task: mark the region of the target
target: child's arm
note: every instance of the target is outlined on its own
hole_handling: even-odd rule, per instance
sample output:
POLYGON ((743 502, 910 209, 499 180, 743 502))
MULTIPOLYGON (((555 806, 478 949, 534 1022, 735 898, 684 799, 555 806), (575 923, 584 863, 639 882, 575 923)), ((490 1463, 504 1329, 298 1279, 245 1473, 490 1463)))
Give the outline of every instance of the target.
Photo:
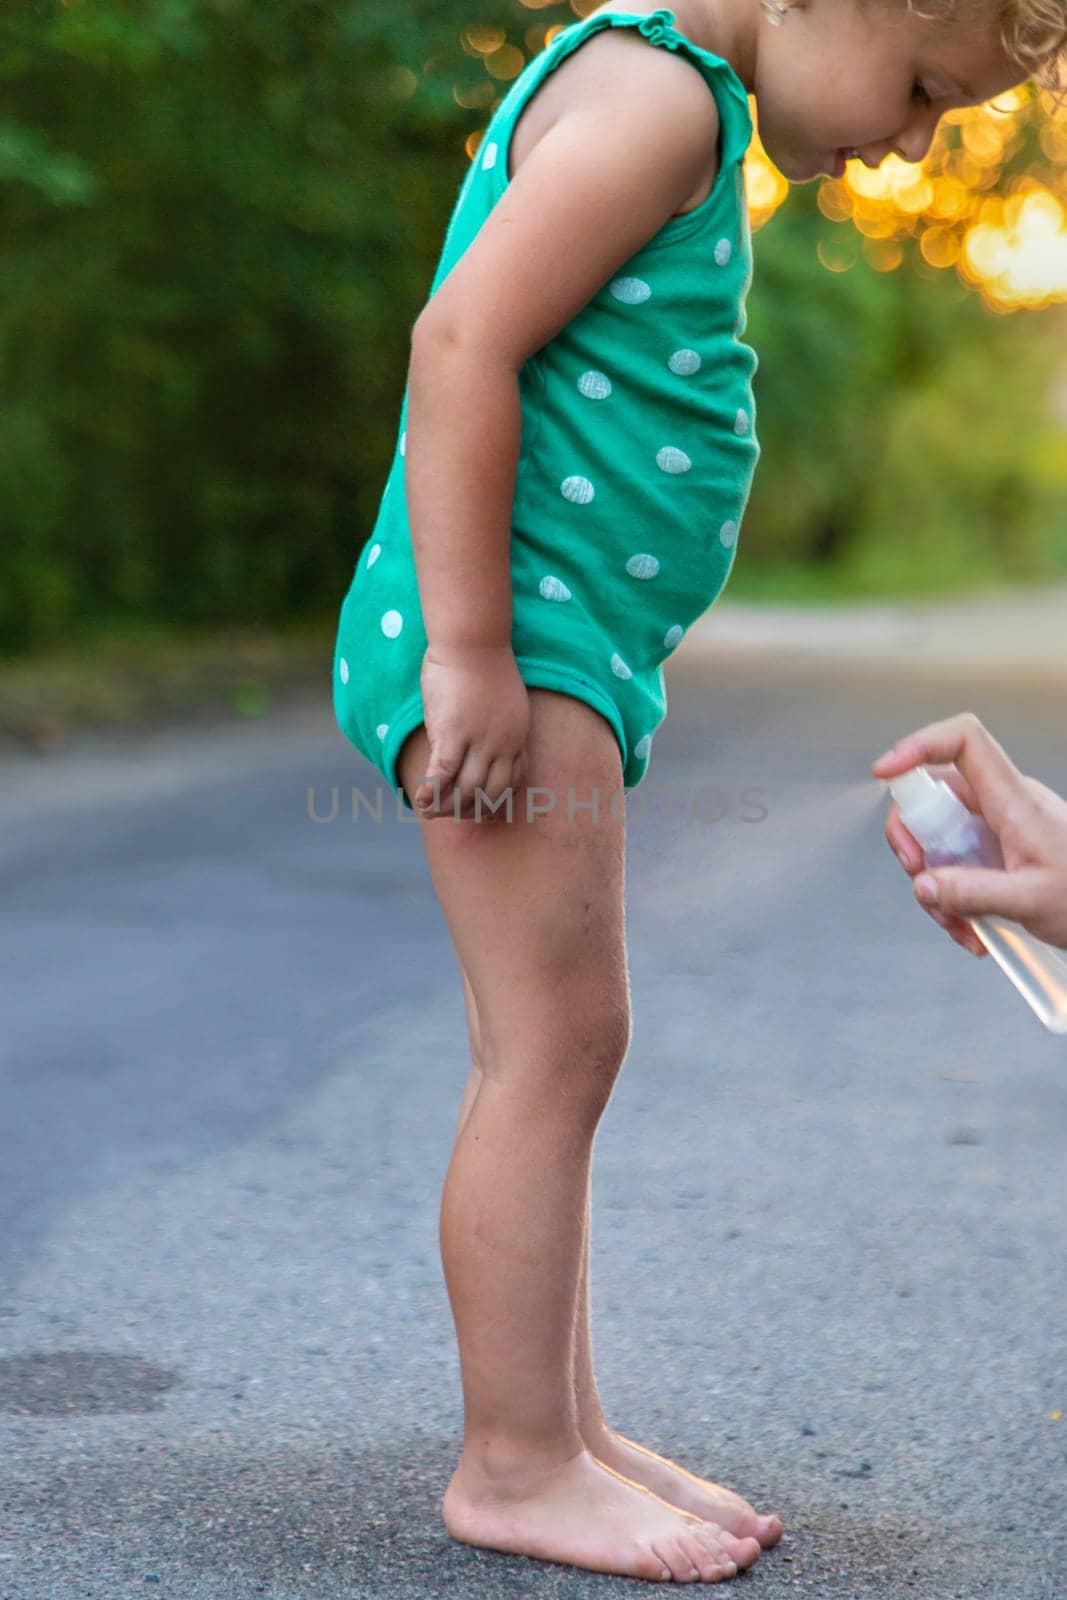
MULTIPOLYGON (((510 526, 521 430, 518 375, 523 363, 566 325, 674 213, 709 170, 718 137, 718 114, 709 88, 689 62, 630 38, 612 36, 599 78, 584 83, 582 103, 564 111, 528 155, 470 246, 424 309, 413 329, 409 380, 405 485, 422 610, 429 642, 422 678, 431 750, 430 777, 440 779, 440 809, 450 808, 453 788, 462 790, 461 815, 471 815, 476 784, 495 800, 511 782, 528 733, 528 706, 511 650, 510 526)), ((427 784, 417 794, 433 799, 427 784)))

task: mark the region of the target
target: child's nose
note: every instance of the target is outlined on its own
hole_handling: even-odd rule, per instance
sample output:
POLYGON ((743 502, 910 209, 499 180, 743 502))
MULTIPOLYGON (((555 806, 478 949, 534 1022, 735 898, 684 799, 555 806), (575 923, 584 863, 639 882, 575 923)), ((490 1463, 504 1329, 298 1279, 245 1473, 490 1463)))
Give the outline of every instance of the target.
POLYGON ((933 141, 937 126, 937 118, 924 117, 921 121, 912 122, 898 138, 896 149, 901 158, 907 162, 918 164, 924 160, 933 141))

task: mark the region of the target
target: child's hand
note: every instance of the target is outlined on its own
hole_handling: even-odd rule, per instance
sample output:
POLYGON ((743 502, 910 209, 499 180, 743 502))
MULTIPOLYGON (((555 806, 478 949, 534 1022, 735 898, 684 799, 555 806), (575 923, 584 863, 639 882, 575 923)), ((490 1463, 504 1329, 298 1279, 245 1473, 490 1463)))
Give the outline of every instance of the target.
MULTIPOLYGON (((920 874, 936 883, 938 910, 916 890, 918 899, 957 942, 972 950, 985 952, 965 918, 996 914, 1021 924, 1037 938, 1067 948, 1067 802, 1041 782, 1020 772, 974 713, 963 713, 908 735, 871 765, 877 777, 890 778, 923 763, 934 777, 944 778, 969 809, 982 815, 999 838, 1005 869, 958 866, 939 867, 920 874), (930 764, 937 761, 957 763, 946 768, 930 764)), ((886 838, 913 878, 922 871, 922 850, 900 819, 898 806, 892 802, 886 822, 886 838)))
MULTIPOLYGON (((496 803, 510 786, 517 788, 525 781, 527 740, 530 722, 529 698, 510 644, 461 647, 428 647, 422 660, 421 687, 430 752, 426 776, 416 789, 414 803, 417 814, 429 819, 439 816, 474 817, 475 789, 482 788, 488 803, 496 803)), ((492 817, 484 801, 480 812, 492 817)))

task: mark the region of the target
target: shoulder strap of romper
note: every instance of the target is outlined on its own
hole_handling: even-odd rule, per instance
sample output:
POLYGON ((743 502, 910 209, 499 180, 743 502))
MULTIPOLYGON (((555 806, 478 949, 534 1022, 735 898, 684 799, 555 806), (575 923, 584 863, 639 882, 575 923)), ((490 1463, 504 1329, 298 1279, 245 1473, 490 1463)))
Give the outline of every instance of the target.
MULTIPOLYGON (((752 138, 753 129, 747 93, 733 67, 726 60, 695 45, 675 27, 675 13, 665 6, 645 15, 619 10, 598 13, 564 27, 530 64, 530 71, 523 73, 501 103, 486 134, 487 145, 490 137, 499 145, 507 146, 513 126, 525 105, 547 76, 591 35, 608 27, 633 27, 650 42, 688 56, 700 70, 711 88, 720 113, 723 167, 742 159, 752 138)), ((493 174, 501 188, 507 183, 502 170, 493 174)))

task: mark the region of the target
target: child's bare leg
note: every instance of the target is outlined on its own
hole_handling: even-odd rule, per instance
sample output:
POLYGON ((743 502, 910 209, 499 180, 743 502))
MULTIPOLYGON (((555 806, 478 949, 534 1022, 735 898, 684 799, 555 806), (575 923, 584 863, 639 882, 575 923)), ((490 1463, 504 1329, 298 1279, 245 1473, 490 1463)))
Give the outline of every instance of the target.
MULTIPOLYGON (((439 901, 477 1001, 483 1073, 458 1136, 442 1196, 440 1245, 459 1342, 465 1407, 464 1451, 444 1498, 444 1522, 464 1542, 636 1577, 717 1580, 758 1559, 759 1544, 687 1515, 594 1459, 579 1432, 574 1375, 574 1335, 592 1141, 629 1041, 629 1003, 622 915, 623 823, 610 812, 610 796, 621 784, 618 749, 607 723, 579 701, 532 689, 527 783, 553 789, 557 807, 527 821, 525 787, 517 793, 513 820, 419 820, 439 901), (600 793, 599 817, 582 810, 568 820, 567 790, 583 800, 600 793)), ((429 743, 421 726, 401 751, 400 777, 410 797, 426 769, 429 743)))
MULTIPOLYGON (((717 1523, 740 1537, 754 1536, 764 1549, 773 1547, 783 1535, 783 1525, 778 1515, 759 1515, 746 1499, 723 1485, 695 1476, 682 1467, 617 1433, 607 1422, 601 1404, 593 1366, 590 1297, 591 1183, 587 1191, 584 1222, 584 1240, 575 1325, 575 1384, 579 1431, 589 1452, 602 1463, 649 1488, 665 1500, 694 1515, 717 1523)), ((457 1137, 464 1125, 482 1077, 480 1062, 481 1049, 475 998, 467 975, 461 967, 471 1052, 471 1067, 460 1110, 457 1137)))
POLYGON ((575 1369, 580 1431, 587 1448, 603 1464, 640 1483, 680 1509, 713 1522, 742 1538, 752 1536, 766 1549, 776 1544, 783 1534, 783 1525, 778 1515, 760 1516, 748 1501, 728 1487, 694 1475, 676 1463, 623 1436, 609 1426, 602 1408, 593 1368, 589 1274, 591 1207, 587 1202, 585 1217, 584 1267, 577 1310, 575 1369))

